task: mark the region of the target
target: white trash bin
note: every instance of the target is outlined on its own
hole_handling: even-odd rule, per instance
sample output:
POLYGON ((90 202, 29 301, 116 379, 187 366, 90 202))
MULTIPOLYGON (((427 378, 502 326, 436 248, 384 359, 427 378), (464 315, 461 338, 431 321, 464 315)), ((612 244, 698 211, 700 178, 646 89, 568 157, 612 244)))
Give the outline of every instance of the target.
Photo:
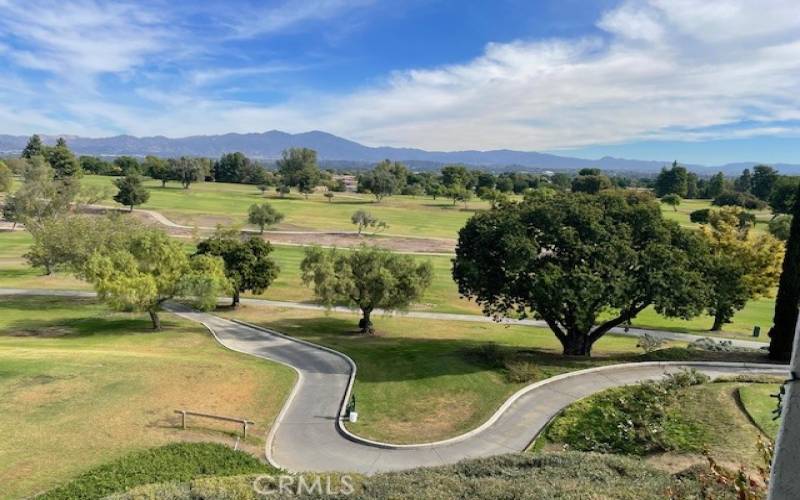
POLYGON ((354 423, 356 423, 358 418, 358 413, 355 411, 351 411, 349 414, 349 422, 354 423))

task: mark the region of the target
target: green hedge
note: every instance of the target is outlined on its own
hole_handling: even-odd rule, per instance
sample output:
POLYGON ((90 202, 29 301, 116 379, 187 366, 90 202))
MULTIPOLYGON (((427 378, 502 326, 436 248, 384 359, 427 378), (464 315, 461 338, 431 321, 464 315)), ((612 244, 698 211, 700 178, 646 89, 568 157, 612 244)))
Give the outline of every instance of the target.
POLYGON ((176 443, 131 454, 120 459, 89 470, 69 482, 46 493, 40 499, 88 499, 101 498, 111 494, 125 491, 140 485, 173 481, 186 481, 200 477, 222 475, 276 472, 273 468, 263 464, 253 456, 216 443, 176 443))

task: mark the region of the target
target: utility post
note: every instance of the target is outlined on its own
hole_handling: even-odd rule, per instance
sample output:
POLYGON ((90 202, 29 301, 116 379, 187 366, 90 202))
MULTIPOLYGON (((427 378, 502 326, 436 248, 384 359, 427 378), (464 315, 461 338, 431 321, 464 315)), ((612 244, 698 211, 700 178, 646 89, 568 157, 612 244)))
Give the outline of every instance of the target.
POLYGON ((783 402, 781 416, 781 423, 776 444, 769 487, 769 500, 793 500, 800 499, 800 380, 796 380, 800 377, 800 321, 798 321, 795 331, 790 369, 792 381, 786 384, 786 392, 783 402))

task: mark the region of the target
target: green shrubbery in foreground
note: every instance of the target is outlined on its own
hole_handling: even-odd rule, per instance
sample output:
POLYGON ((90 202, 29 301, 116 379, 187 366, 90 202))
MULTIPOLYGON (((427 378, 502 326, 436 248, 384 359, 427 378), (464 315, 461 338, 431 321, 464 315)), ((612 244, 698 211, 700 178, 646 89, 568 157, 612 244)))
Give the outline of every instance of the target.
POLYGON ((137 486, 172 481, 186 481, 205 476, 227 475, 275 472, 251 455, 234 450, 228 446, 212 443, 176 443, 135 453, 85 472, 63 486, 56 488, 37 498, 44 499, 83 499, 102 498, 114 493, 123 492, 137 486))
POLYGON ((574 450, 639 455, 682 448, 674 440, 679 437, 683 443, 682 435, 696 431, 688 425, 670 418, 670 406, 676 403, 680 389, 708 381, 708 377, 695 371, 685 371, 673 374, 663 380, 647 382, 638 385, 611 389, 576 403, 569 407, 547 430, 547 437, 550 441, 567 443, 574 450))
MULTIPOLYGON (((471 498, 484 499, 553 499, 613 498, 638 500, 672 498, 734 498, 733 490, 712 480, 707 467, 696 467, 679 474, 672 474, 654 469, 640 460, 617 456, 607 456, 590 453, 569 452, 538 455, 514 454, 461 462, 455 465, 376 475, 368 478, 354 477, 355 491, 351 496, 321 496, 316 493, 287 497, 275 493, 268 498, 415 499, 432 499, 441 500, 471 498)), ((170 499, 257 499, 252 486, 255 475, 232 477, 205 478, 187 482, 153 485, 137 488, 123 495, 115 496, 115 500, 170 499)))

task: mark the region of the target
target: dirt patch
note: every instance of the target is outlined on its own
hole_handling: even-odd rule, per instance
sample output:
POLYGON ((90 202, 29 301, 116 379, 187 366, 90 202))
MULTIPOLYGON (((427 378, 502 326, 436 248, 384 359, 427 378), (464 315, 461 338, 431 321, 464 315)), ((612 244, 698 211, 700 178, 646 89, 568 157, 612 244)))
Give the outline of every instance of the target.
POLYGON ((74 333, 74 329, 63 326, 43 326, 44 327, 14 329, 3 333, 2 335, 14 337, 32 337, 49 338, 66 336, 74 333))
POLYGON ((327 233, 322 232, 310 234, 294 234, 268 233, 263 236, 274 243, 298 245, 315 245, 345 247, 356 247, 362 244, 373 245, 390 250, 404 252, 441 253, 453 253, 455 246, 455 242, 447 240, 385 236, 359 236, 355 234, 327 233))

